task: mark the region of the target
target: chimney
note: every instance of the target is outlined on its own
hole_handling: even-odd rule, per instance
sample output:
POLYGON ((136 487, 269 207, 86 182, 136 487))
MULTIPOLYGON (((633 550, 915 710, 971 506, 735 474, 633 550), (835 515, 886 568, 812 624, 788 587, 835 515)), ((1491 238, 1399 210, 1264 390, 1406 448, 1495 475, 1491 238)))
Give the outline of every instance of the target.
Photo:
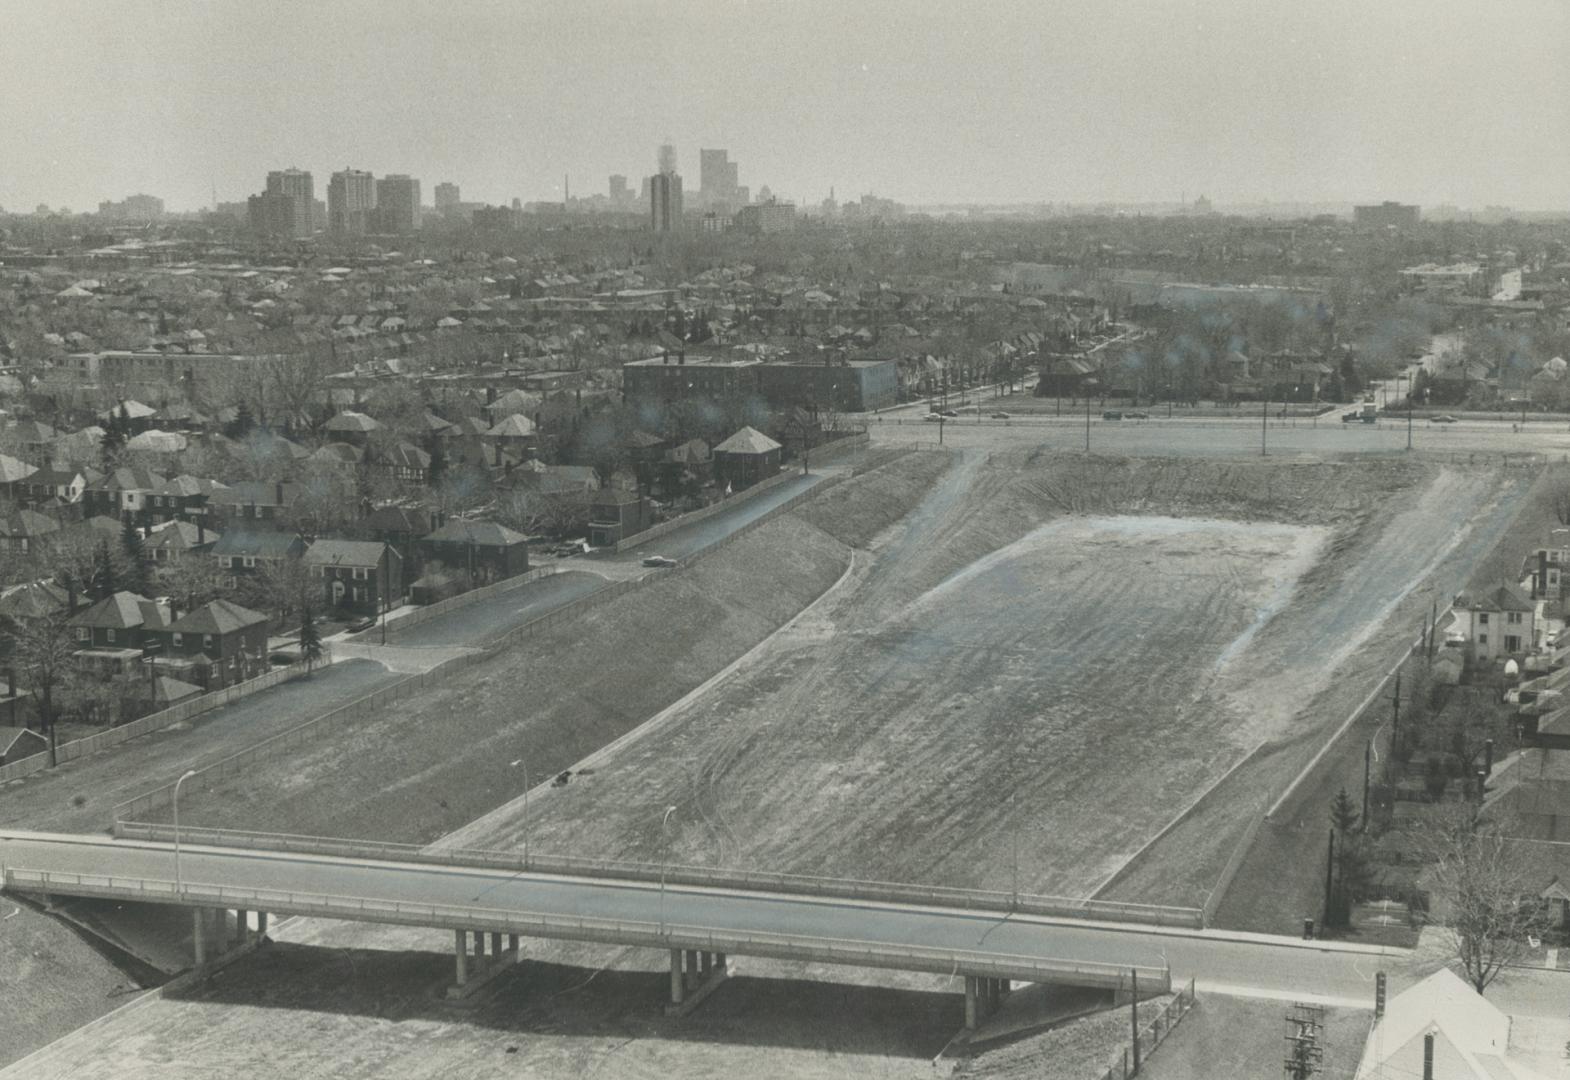
POLYGON ((1546 598, 1548 594, 1547 563, 1547 551, 1540 550, 1538 554, 1538 571, 1533 580, 1533 599, 1546 598))
POLYGON ((486 391, 486 402, 488 405, 494 403, 496 399, 496 391, 494 386, 487 386, 486 391))
POLYGON ((1491 775, 1492 771, 1494 755, 1494 740, 1490 738, 1485 740, 1484 749, 1484 763, 1483 772, 1485 777, 1491 775))
POLYGON ((284 504, 283 487, 282 480, 275 482, 275 504, 280 507, 284 504))
POLYGON ((198 546, 205 546, 205 526, 202 519, 198 518, 197 522, 198 534, 198 546))
POLYGON ((1431 1031, 1424 1035, 1423 1068, 1422 1076, 1423 1080, 1433 1080, 1434 1076, 1433 1070, 1434 1056, 1434 1035, 1431 1031))

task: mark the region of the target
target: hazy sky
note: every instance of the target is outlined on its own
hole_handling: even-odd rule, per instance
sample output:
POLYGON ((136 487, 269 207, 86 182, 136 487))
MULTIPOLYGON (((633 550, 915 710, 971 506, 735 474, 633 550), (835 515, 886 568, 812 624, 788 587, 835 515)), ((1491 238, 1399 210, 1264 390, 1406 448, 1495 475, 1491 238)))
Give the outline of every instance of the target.
POLYGON ((1149 200, 1373 200, 1570 209, 1570 0, 1049 0, 885 3, 856 0, 535 3, 516 0, 0 0, 0 206, 95 208, 98 201, 146 191, 183 210, 260 191, 267 169, 296 165, 313 171, 321 198, 330 172, 347 166, 419 176, 427 203, 436 181, 458 181, 467 200, 560 199, 564 172, 576 193, 604 191, 611 172, 637 179, 653 170, 656 144, 671 139, 690 187, 697 184, 699 146, 730 148, 744 184, 816 203, 833 184, 841 201, 868 192, 909 202, 1149 200))

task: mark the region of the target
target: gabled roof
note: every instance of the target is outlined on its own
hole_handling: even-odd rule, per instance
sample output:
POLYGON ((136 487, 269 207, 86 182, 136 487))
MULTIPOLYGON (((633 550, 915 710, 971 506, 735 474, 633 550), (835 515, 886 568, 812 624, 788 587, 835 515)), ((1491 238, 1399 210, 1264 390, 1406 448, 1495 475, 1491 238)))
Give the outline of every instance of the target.
POLYGON ((286 558, 297 544, 303 543, 297 533, 233 529, 223 534, 213 547, 212 554, 219 557, 234 556, 250 556, 266 558, 286 558))
POLYGON ((120 591, 97 602, 71 619, 72 625, 94 628, 115 629, 162 629, 167 623, 163 610, 150 600, 128 591, 120 591))
POLYGON ((423 538, 427 541, 438 542, 473 543, 481 546, 508 547, 526 542, 526 537, 495 522, 454 519, 423 538))
POLYGON ((350 410, 344 410, 326 422, 324 429, 328 431, 355 432, 370 432, 378 429, 382 426, 371 417, 363 413, 350 410))
POLYGON ((269 621, 267 616, 224 599, 216 599, 199 607, 182 616, 167 628, 172 632, 222 635, 269 621))
POLYGON ((51 614, 64 612, 69 602, 69 595, 67 590, 51 582, 32 582, 16 586, 0 594, 0 616, 20 620, 44 617, 51 614))
POLYGON ((533 435, 535 431, 535 424, 522 414, 514 413, 497 422, 486 434, 491 437, 525 437, 533 435))
POLYGON ((745 426, 713 449, 715 453, 741 454, 763 454, 781 449, 781 445, 750 426, 745 426))
POLYGON ((710 447, 702 439, 693 439, 666 452, 665 457, 667 461, 682 464, 701 464, 709 461, 711 457, 710 447))
POLYGON ((144 549, 152 550, 186 551, 201 545, 213 545, 222 537, 219 531, 183 521, 175 520, 153 530, 144 543, 144 549))
POLYGON ((625 446, 632 449, 644 449, 657 447, 663 445, 665 441, 657 436, 641 430, 634 430, 622 441, 625 446))
POLYGON ((304 558, 309 565, 334 565, 354 567, 373 568, 378 565, 387 546, 378 541, 362 541, 331 539, 319 539, 312 543, 305 553, 304 558))
POLYGON ((14 483, 33 475, 38 471, 36 467, 18 459, 4 454, 0 454, 0 484, 14 483))
POLYGON ((1511 1019, 1448 968, 1443 968, 1387 1001, 1386 1012, 1371 1032, 1356 1074, 1357 1078, 1391 1075, 1422 1075, 1424 1035, 1435 1033, 1435 1076, 1485 1080, 1535 1075, 1529 1070, 1520 1072, 1516 1062, 1505 1063, 1511 1019))
POLYGON ((422 536, 431 530, 431 516, 426 510, 389 505, 378 508, 365 518, 362 524, 365 528, 380 532, 409 533, 416 536, 422 536))
POLYGON ((62 528, 55 518, 27 508, 13 508, 6 511, 0 511, 0 537, 19 538, 33 538, 56 532, 62 528))
POLYGON ((1518 588, 1508 583, 1504 583, 1475 597, 1463 596, 1461 606, 1473 611, 1513 611, 1531 613, 1536 612, 1532 602, 1522 595, 1518 588))

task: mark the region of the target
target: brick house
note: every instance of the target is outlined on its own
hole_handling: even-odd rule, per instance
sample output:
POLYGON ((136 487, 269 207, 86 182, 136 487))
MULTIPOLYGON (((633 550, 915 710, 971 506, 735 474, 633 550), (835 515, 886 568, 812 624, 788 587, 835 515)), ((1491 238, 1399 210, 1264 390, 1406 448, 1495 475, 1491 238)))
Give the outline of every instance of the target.
POLYGON ((312 543, 303 556, 310 573, 322 579, 322 601, 331 608, 373 616, 400 603, 403 595, 403 559, 396 549, 383 542, 321 539, 312 543))
POLYGON ((78 645, 77 657, 96 666, 109 668, 125 674, 146 655, 161 647, 160 634, 169 622, 169 612, 152 601, 129 591, 120 591, 95 603, 69 620, 78 645))
POLYGON ((234 528, 224 533, 211 549, 211 554, 228 574, 233 585, 240 577, 251 575, 271 564, 275 565, 286 559, 298 559, 305 552, 305 543, 298 534, 239 528, 234 528))
POLYGON ((160 631, 161 648, 154 665, 160 673, 200 686, 209 691, 233 685, 264 672, 268 665, 268 616, 226 600, 217 598, 175 619, 160 631))
POLYGON ((467 575, 472 587, 522 574, 528 570, 527 542, 525 536, 494 522, 453 519, 418 541, 417 547, 425 565, 436 563, 451 571, 467 575))
POLYGON ((282 519, 299 496, 299 486, 292 483, 256 481, 249 481, 213 490, 209 495, 207 505, 217 518, 243 524, 255 523, 263 527, 283 528, 282 519))
POLYGON ((650 500, 636 493, 617 488, 601 490, 593 496, 589 509, 588 542, 592 547, 613 546, 623 540, 647 529, 653 522, 653 512, 650 500))
POLYGON ((782 445, 748 425, 715 447, 713 451, 713 470, 716 482, 725 484, 735 490, 751 486, 778 473, 782 458, 782 445))

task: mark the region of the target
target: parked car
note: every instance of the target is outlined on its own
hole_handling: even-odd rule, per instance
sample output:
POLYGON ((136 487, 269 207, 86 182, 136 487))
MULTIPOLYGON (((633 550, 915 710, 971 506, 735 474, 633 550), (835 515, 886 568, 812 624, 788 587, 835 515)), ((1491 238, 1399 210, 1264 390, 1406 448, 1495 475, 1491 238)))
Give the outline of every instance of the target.
POLYGON ((668 568, 678 566, 677 561, 668 557, 657 555, 648 555, 642 561, 642 565, 646 567, 663 568, 668 568))
POLYGON ((943 422, 947 419, 942 413, 933 412, 925 415, 924 420, 928 422, 943 422))
POLYGON ((992 419, 1006 420, 1011 418, 1011 414, 1005 411, 998 411, 990 415, 992 419))
POLYGON ((1146 420, 1150 419, 1150 414, 1142 411, 1133 411, 1125 414, 1126 418, 1133 420, 1146 420))
POLYGON ((1119 421, 1123 419, 1123 413, 1119 411, 1104 411, 1102 415, 1102 420, 1113 421, 1119 421))
POLYGON ((1455 423, 1457 419, 1448 414, 1441 414, 1429 419, 1433 423, 1455 423))
POLYGON ((960 415, 957 411, 951 409, 941 411, 939 415, 947 419, 958 419, 960 415))
POLYGON ((376 624, 377 620, 373 617, 367 617, 358 620, 350 624, 346 629, 351 633, 359 633, 373 628, 376 624))

